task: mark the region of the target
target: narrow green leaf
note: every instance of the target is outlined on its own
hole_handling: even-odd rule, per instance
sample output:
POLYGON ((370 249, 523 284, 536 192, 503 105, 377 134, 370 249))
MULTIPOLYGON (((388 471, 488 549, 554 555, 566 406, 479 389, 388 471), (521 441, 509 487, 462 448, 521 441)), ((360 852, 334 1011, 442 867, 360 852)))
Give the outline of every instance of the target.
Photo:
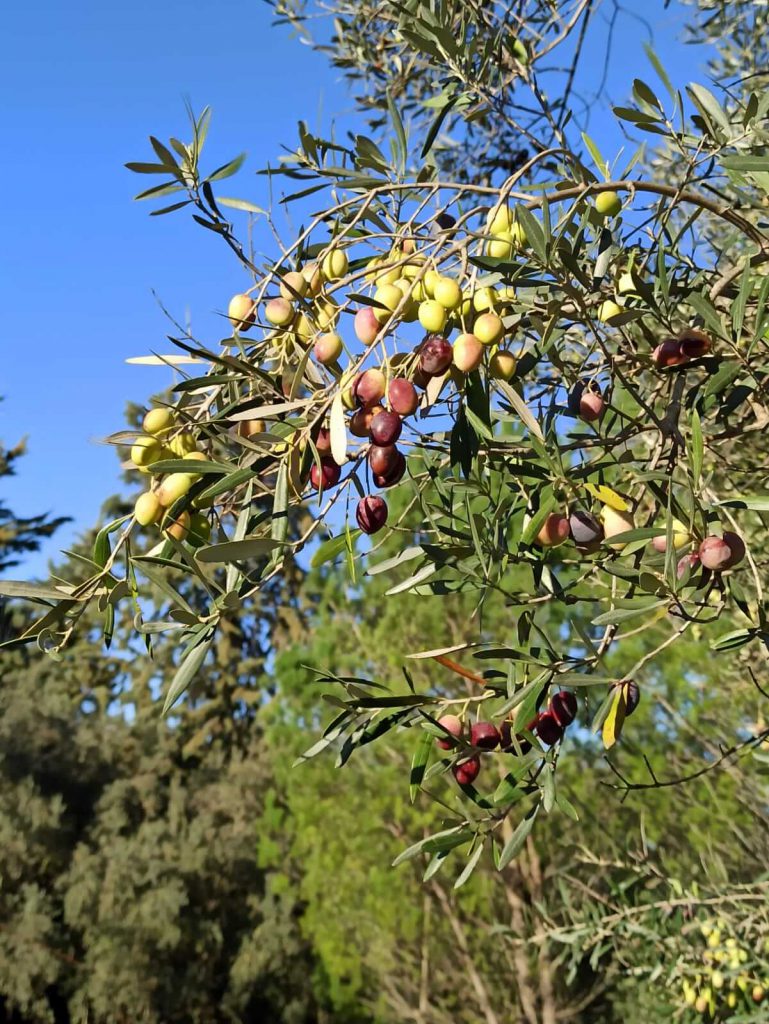
POLYGON ((691 459, 693 483, 695 490, 699 488, 703 463, 704 445, 700 416, 696 409, 694 409, 691 418, 691 459))
POLYGON ((214 633, 210 632, 200 639, 197 644, 187 651, 178 668, 172 680, 167 693, 162 712, 164 717, 186 690, 201 667, 212 645, 214 633))
POLYGON ((203 501, 216 497, 223 493, 233 490, 237 487, 252 480, 257 474, 251 468, 243 468, 236 471, 206 488, 201 494, 197 496, 198 500, 203 501))
POLYGON ((703 319, 708 329, 718 336, 724 336, 723 326, 718 313, 708 296, 701 293, 693 292, 687 297, 690 304, 703 319))
POLYGON ((150 136, 149 140, 157 156, 166 169, 173 172, 179 169, 177 162, 170 150, 154 136, 150 136))
POLYGON ((592 621, 592 625, 604 625, 615 624, 626 621, 635 617, 649 614, 666 606, 670 603, 668 598, 629 608, 615 608, 610 610, 595 617, 592 621))
POLYGON ((518 780, 514 774, 508 772, 497 786, 492 797, 492 802, 498 806, 507 806, 523 798, 525 792, 518 785, 518 780))
POLYGON ((166 165, 158 163, 158 164, 143 162, 128 162, 123 166, 135 173, 146 174, 168 174, 170 169, 166 165))
MULTIPOLYGON (((168 214, 184 207, 190 204, 192 200, 187 199, 150 212, 150 216, 159 216, 168 214)), ((196 383, 199 387, 199 383, 197 380, 196 383)))
POLYGON ((170 182, 165 182, 141 192, 133 198, 137 201, 150 198, 158 198, 162 196, 169 195, 184 191, 183 186, 174 181, 170 182))
POLYGON ((458 889, 466 883, 475 869, 481 857, 484 846, 482 841, 476 847, 475 851, 471 855, 462 871, 456 880, 453 887, 455 890, 458 889))
MULTIPOLYGON (((333 561, 336 557, 346 550, 348 542, 348 536, 346 531, 321 543, 314 553, 311 560, 311 568, 317 568, 329 561, 333 561)), ((356 539, 360 534, 361 530, 352 530, 351 535, 356 539)))
POLYGON ((94 563, 103 569, 107 562, 111 554, 111 547, 109 539, 108 530, 103 529, 98 532, 94 542, 92 556, 94 563))
POLYGON ((555 805, 564 813, 569 817, 576 822, 580 820, 578 812, 570 800, 559 790, 556 796, 555 805))
POLYGON ((425 772, 435 740, 428 732, 424 732, 419 739, 412 759, 410 775, 410 785, 409 789, 411 802, 414 802, 424 779, 425 772))
POLYGON ((554 805, 556 796, 554 772, 554 768, 552 764, 545 763, 541 777, 542 781, 542 790, 543 794, 542 805, 546 814, 550 813, 554 805))
POLYGON ((644 48, 646 55, 666 89, 674 104, 676 101, 676 92, 669 77, 666 72, 661 62, 650 44, 645 41, 644 48))
POLYGON ((531 412, 523 399, 511 385, 504 381, 499 380, 495 382, 495 386, 500 390, 518 415, 531 434, 540 441, 544 443, 544 436, 538 422, 531 412))
POLYGON ((440 110, 431 124, 427 132, 423 146, 419 158, 424 159, 428 155, 442 126, 444 121, 457 102, 458 96, 455 96, 440 110))
MULTIPOLYGON (((249 522, 251 518, 251 505, 253 497, 253 482, 250 482, 247 486, 243 505, 238 515, 235 532, 232 537, 232 541, 243 541, 247 535, 249 522)), ((236 563, 230 563, 227 569, 225 589, 228 595, 233 593, 242 581, 243 576, 236 563)))
POLYGON ((587 133, 582 132, 581 136, 584 143, 591 155, 602 177, 608 180, 609 176, 609 171, 607 162, 603 158, 597 145, 587 133))
POLYGON ((533 811, 520 822, 503 848, 499 859, 498 870, 502 870, 516 857, 523 847, 527 838, 530 833, 539 810, 538 804, 533 811))
POLYGON ((555 498, 552 491, 548 490, 545 494, 541 495, 541 503, 539 508, 526 525, 521 536, 521 542, 525 544, 531 544, 544 524, 548 516, 555 507, 556 503, 555 498))
POLYGON ((590 731, 595 734, 601 730, 604 721, 609 712, 614 696, 614 691, 612 686, 608 691, 601 704, 595 714, 590 727, 590 731))
POLYGON ((74 598, 70 587, 22 581, 0 580, 0 596, 38 601, 52 600, 56 601, 67 600, 87 600, 86 597, 74 598))
POLYGON ((724 157, 721 162, 725 168, 734 170, 750 172, 769 172, 769 155, 753 156, 747 156, 735 155, 724 157))
POLYGON ((395 867, 414 857, 426 847, 428 843, 437 841, 445 837, 454 837, 461 833, 463 827, 459 826, 452 827, 424 838, 415 843, 399 854, 393 862, 392 866, 395 867))
POLYGON ((717 651, 734 650, 752 641, 756 635, 756 631, 747 629, 733 631, 723 634, 710 643, 711 650, 717 651))
POLYGON ((260 537, 255 537, 237 541, 226 542, 201 548, 197 551, 196 556, 199 561, 217 563, 246 560, 253 558, 259 558, 271 553, 276 548, 282 546, 283 542, 274 538, 260 537))
POLYGON ((748 302, 753 289, 754 282, 752 269, 749 262, 746 262, 741 279, 739 291, 737 296, 732 306, 732 323, 736 341, 739 342, 741 336, 745 313, 748 302))
POLYGON ((245 200, 234 198, 218 196, 216 201, 220 205, 227 207, 254 214, 267 214, 263 208, 245 200))
POLYGON ((163 573, 154 566, 148 564, 147 558, 140 556, 133 556, 132 563, 138 563, 139 571, 159 590, 177 607, 197 619, 193 609, 168 581, 163 573))
POLYGON ((185 473, 203 476, 212 475, 224 475, 233 472, 232 465, 210 461, 206 461, 181 458, 160 460, 152 465, 153 473, 185 473))
POLYGON ((642 104, 645 103, 653 107, 656 107, 658 111, 662 112, 663 108, 659 100, 653 91, 643 80, 636 78, 633 83, 633 92, 637 101, 642 104))
POLYGON ((729 119, 727 115, 712 92, 699 83, 693 83, 686 87, 686 91, 699 110, 701 114, 715 126, 719 126, 728 131, 730 126, 729 119))
POLYGON ((465 408, 465 412, 467 419, 477 436, 491 442, 495 440, 493 432, 487 424, 467 405, 465 408))
POLYGON ((233 175, 241 168, 246 158, 246 153, 244 152, 234 159, 223 165, 205 179, 210 182, 224 179, 233 175))
POLYGON ((447 850, 437 853, 431 860, 423 875, 423 882, 426 882, 436 875, 446 861, 451 850, 447 850))
POLYGON ((423 582, 431 576, 437 571, 437 566, 431 563, 422 567, 414 574, 402 582, 395 585, 386 591, 386 596, 391 596, 409 590, 414 587, 423 582))
POLYGON ((547 264, 547 250, 545 237, 542 224, 531 212, 528 208, 518 204, 515 208, 515 217, 524 229, 528 243, 542 262, 547 264))
POLYGON ((408 149, 406 136, 402 120, 395 104, 394 104, 390 90, 388 89, 386 95, 387 104, 390 116, 395 132, 395 138, 397 141, 398 170, 401 175, 404 173, 406 164, 408 149))
POLYGON ((289 522, 288 512, 289 496, 289 471, 288 462, 284 460, 279 468, 276 480, 271 529, 271 536, 276 545, 281 545, 287 539, 289 522))
POLYGON ((719 507, 723 507, 739 509, 747 509, 757 511, 769 511, 769 496, 737 496, 714 503, 719 507))
POLYGON ((420 546, 411 546, 404 549, 396 555, 368 567, 365 575, 372 576, 386 572, 401 565, 406 562, 419 557, 424 554, 424 549, 420 546))

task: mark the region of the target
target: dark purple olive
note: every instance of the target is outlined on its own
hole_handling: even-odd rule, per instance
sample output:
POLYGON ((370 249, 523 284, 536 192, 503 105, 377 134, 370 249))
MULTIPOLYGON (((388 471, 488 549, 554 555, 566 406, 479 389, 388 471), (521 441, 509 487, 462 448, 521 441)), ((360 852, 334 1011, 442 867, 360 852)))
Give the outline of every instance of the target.
POLYGON ((385 525, 388 515, 387 505, 382 497, 370 495, 360 499, 356 508, 356 518, 358 525, 363 532, 370 535, 375 533, 385 525))
POLYGON ((498 746, 500 739, 500 734, 496 727, 491 722, 475 722, 471 727, 471 734, 470 741, 472 745, 484 749, 493 749, 498 746))
POLYGON ((679 334, 678 340, 680 345, 680 350, 683 356, 690 359, 702 358, 711 348, 711 342, 709 337, 700 331, 693 329, 687 329, 679 334))
POLYGON ((369 451, 368 460, 371 471, 376 475, 382 475, 386 476, 393 471, 398 464, 400 453, 395 445, 382 446, 376 445, 372 445, 369 451))
POLYGON ((637 684, 632 679, 624 681, 626 701, 626 716, 630 716, 636 709, 640 701, 640 690, 637 684))
POLYGON ((397 451, 397 459, 391 469, 385 473, 373 473, 373 481, 378 488, 386 488, 392 486, 400 481, 404 475, 406 468, 406 459, 400 451, 397 451))
POLYGON ((330 430, 325 427, 321 427, 316 437, 315 446, 320 456, 327 456, 331 454, 330 435, 330 430))
POLYGON ((402 420, 396 412, 382 410, 375 415, 370 423, 369 432, 372 441, 379 446, 386 446, 394 444, 400 437, 402 429, 402 420))
POLYGON ((738 534, 726 530, 723 534, 723 539, 731 551, 731 555, 725 568, 730 568, 740 563, 745 556, 746 552, 745 544, 742 538, 738 534))
POLYGON ((576 510, 569 515, 569 525, 571 536, 577 547, 588 550, 593 549, 599 545, 604 537, 604 530, 599 521, 590 513, 580 510, 576 510))
MULTIPOLYGON (((502 724, 500 730, 500 748, 515 754, 524 754, 531 750, 531 742, 526 738, 519 734, 513 734, 513 727, 514 723, 509 720, 505 720, 502 724)), ((534 722, 530 722, 528 728, 533 729, 534 722)))
POLYGON ((436 216, 435 221, 436 225, 443 230, 449 230, 455 226, 456 220, 454 216, 446 212, 442 212, 436 216))
POLYGON ((578 704, 576 696, 570 691, 562 690, 553 695, 550 701, 549 709, 555 718, 556 722, 564 729, 568 727, 574 720, 576 716, 578 708, 578 704))
POLYGON ((551 746, 563 737, 563 728, 558 722, 555 716, 550 710, 546 710, 538 715, 536 720, 533 726, 533 730, 546 746, 551 746))
POLYGON ((420 347, 420 367, 425 374, 436 376, 443 374, 451 365, 453 357, 453 346, 444 338, 437 335, 429 335, 420 347))
POLYGON ((477 777, 480 771, 481 763, 479 756, 474 756, 454 765, 452 771, 457 781, 461 785, 470 785, 477 777))
POLYGON ((331 458, 326 457, 320 460, 320 471, 317 463, 313 463, 310 474, 311 484, 316 490, 321 489, 321 481, 323 489, 335 486, 339 482, 341 471, 341 467, 331 458))

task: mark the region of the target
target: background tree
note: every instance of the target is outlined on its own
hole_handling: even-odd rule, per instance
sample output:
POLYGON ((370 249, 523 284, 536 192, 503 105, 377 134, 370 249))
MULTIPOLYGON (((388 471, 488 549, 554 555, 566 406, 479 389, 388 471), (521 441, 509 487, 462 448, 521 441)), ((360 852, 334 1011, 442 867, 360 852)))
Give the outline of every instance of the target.
MULTIPOLYGON (((52 535, 59 527, 69 520, 65 517, 52 517, 49 513, 28 517, 18 517, 4 503, 0 503, 0 573, 18 565, 25 554, 38 550, 41 542, 52 535)), ((23 440, 10 449, 0 444, 0 478, 14 474, 16 470, 16 463, 25 454, 25 443, 23 440)))

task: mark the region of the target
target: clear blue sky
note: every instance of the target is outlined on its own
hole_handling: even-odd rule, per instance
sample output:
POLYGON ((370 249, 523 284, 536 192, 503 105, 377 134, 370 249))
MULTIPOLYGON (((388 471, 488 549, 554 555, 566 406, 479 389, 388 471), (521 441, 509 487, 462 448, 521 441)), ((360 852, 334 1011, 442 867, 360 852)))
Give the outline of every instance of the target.
MULTIPOLYGON (((97 440, 122 426, 125 400, 139 400, 171 383, 168 370, 126 366, 125 357, 170 348, 163 340, 168 326, 150 290, 180 319, 189 317, 199 337, 219 338, 219 316, 230 295, 250 282, 221 242, 194 224, 185 212, 150 219, 148 204, 132 203, 132 194, 154 182, 125 171, 124 161, 151 159, 147 135, 187 137, 183 100, 215 110, 207 148, 210 169, 245 149, 249 155, 245 168, 219 190, 266 206, 267 182, 252 173, 276 157, 281 143, 293 145, 299 118, 327 130, 333 115, 341 129, 351 123, 350 98, 324 59, 271 25, 271 10, 259 0, 134 0, 129 4, 87 0, 40 0, 6 7, 0 44, 0 86, 6 99, 2 128, 2 266, 0 270, 0 396, 0 438, 8 445, 28 434, 30 454, 19 463, 19 476, 2 480, 2 499, 20 515, 50 510, 75 517, 22 571, 44 576, 46 561, 97 518, 101 500, 119 487, 115 452, 97 440)), ((625 9, 641 13, 654 27, 654 45, 678 85, 696 79, 703 56, 679 43, 683 12, 675 1, 666 12, 662 0, 626 0, 625 9)), ((614 102, 625 100, 635 75, 654 80, 639 43, 647 32, 630 13, 619 13, 606 89, 614 102)), ((609 2, 590 37, 583 64, 589 85, 600 81, 609 2)), ((608 156, 620 143, 610 120, 595 109, 589 130, 608 156)))

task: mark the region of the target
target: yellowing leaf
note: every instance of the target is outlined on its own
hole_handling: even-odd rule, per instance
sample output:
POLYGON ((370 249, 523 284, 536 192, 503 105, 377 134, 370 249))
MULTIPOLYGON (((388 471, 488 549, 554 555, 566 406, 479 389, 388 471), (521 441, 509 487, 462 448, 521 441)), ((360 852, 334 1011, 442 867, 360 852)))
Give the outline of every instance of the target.
POLYGON ((604 504, 609 506, 615 510, 623 512, 630 511, 630 505, 616 492, 604 485, 596 485, 586 482, 585 487, 587 491, 604 504))
POLYGON ((626 700, 625 686, 617 686, 613 695, 610 708, 602 726, 602 738, 605 749, 610 749, 620 737, 625 718, 627 705, 626 700))
POLYGON ((340 391, 333 400, 330 413, 330 444, 332 457, 338 465, 342 465, 346 462, 347 442, 347 435, 342 395, 340 391))

